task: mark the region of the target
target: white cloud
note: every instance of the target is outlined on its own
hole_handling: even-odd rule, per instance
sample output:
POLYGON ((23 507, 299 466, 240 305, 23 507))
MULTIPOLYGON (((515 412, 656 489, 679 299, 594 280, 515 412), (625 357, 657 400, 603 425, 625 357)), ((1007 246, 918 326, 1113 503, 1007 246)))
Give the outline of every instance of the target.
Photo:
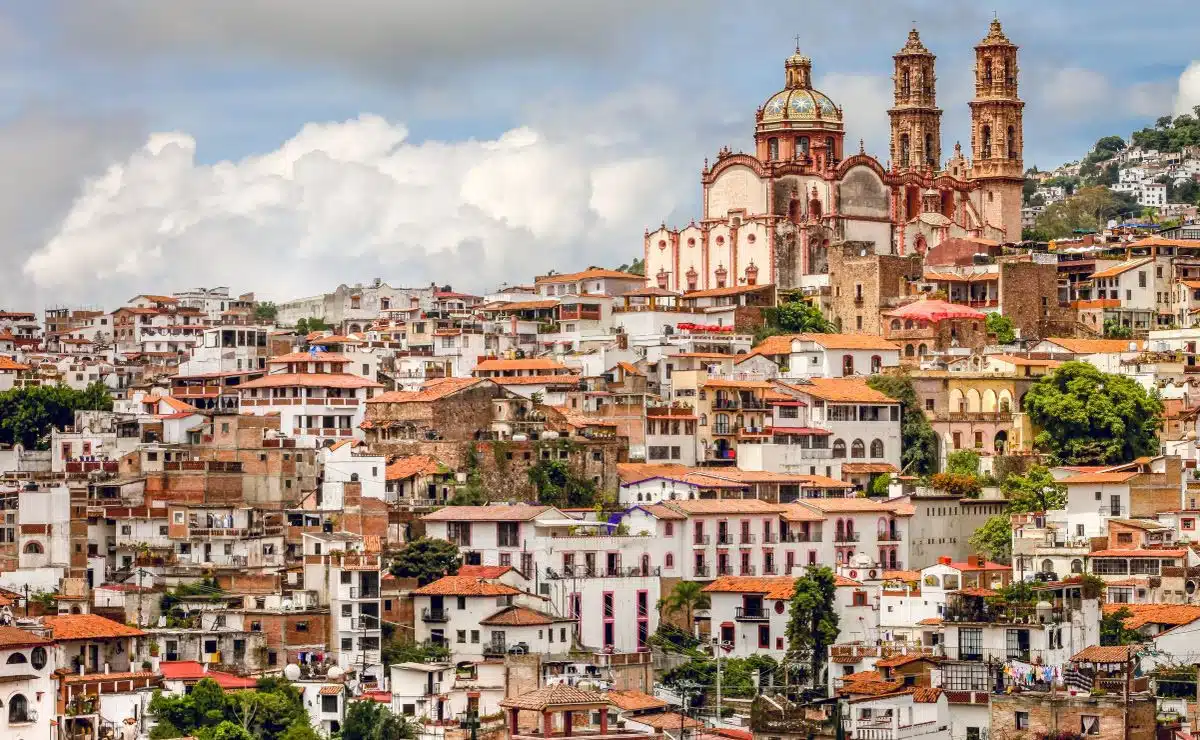
MULTIPOLYGON (((486 290, 505 280, 526 280, 549 269, 575 269, 591 264, 619 264, 640 253, 643 229, 692 206, 697 192, 698 149, 694 140, 651 144, 607 114, 594 117, 588 130, 575 124, 588 115, 579 114, 515 128, 490 140, 412 142, 404 125, 369 114, 343 122, 308 124, 277 149, 236 161, 198 163, 194 138, 182 132, 156 133, 128 157, 86 182, 57 231, 23 263, 24 273, 38 288, 71 298, 116 301, 143 290, 169 290, 206 283, 238 286, 280 299, 331 289, 340 280, 362 280, 379 274, 396 283, 450 282, 463 289, 486 290)), ((613 106, 613 111, 627 112, 633 104, 613 106)), ((645 96, 661 105, 663 96, 645 96)))
POLYGON ((1052 70, 1040 76, 1035 93, 1045 110, 1067 120, 1077 117, 1156 117, 1169 109, 1172 92, 1170 84, 1158 82, 1137 83, 1124 87, 1115 86, 1106 75, 1094 69, 1074 67, 1065 67, 1052 70))
POLYGON ((1175 115, 1192 114, 1194 106, 1200 105, 1200 60, 1191 62, 1179 78, 1175 99, 1174 111, 1175 115))
POLYGON ((817 80, 816 88, 829 95, 837 106, 843 107, 843 118, 846 128, 845 150, 849 153, 857 153, 859 140, 862 139, 867 153, 878 157, 881 162, 887 162, 890 145, 890 123, 887 112, 893 101, 893 84, 889 76, 877 75, 859 75, 832 73, 823 76, 817 80))

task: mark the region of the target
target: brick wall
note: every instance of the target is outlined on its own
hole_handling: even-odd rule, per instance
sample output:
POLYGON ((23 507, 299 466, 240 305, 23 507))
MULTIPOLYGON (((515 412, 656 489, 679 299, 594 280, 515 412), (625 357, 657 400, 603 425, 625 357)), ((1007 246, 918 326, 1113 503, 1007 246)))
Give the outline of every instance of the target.
POLYGON ((872 334, 881 334, 880 311, 894 306, 898 298, 908 295, 910 282, 920 275, 920 263, 915 258, 892 255, 876 255, 873 244, 865 242, 844 242, 830 247, 828 251, 830 282, 833 290, 829 298, 829 319, 836 323, 840 320, 841 330, 849 333, 862 332, 872 334), (858 286, 861 286, 861 300, 859 300, 858 286), (861 317, 862 323, 861 330, 858 323, 861 317))
POLYGON ((1126 708, 1118 697, 1058 696, 1052 699, 1047 694, 1029 693, 1028 694, 996 695, 991 696, 991 736, 999 740, 1030 740, 1054 731, 1080 733, 1082 715, 1099 716, 1099 734, 1092 736, 1100 740, 1152 740, 1155 735, 1155 704, 1152 697, 1132 699, 1128 708, 1129 734, 1125 729, 1126 708), (1016 729, 1017 712, 1028 713, 1028 729, 1016 729))
POLYGON ((1073 329, 1075 317, 1073 309, 1059 304, 1058 274, 1056 265, 1025 262, 1000 264, 999 298, 1002 314, 1011 319, 1024 340, 1059 335, 1069 335, 1073 329))

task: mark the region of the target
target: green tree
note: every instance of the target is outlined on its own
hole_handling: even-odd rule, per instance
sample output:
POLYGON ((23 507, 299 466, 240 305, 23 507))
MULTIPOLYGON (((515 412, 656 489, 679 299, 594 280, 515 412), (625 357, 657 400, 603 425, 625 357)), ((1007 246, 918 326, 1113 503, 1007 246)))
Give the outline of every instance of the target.
POLYGON ((1061 510, 1066 508, 1067 499, 1065 486, 1055 480, 1049 469, 1043 466, 1033 466, 1023 475, 1011 475, 1002 482, 1002 490, 1008 498, 1010 510, 1014 513, 1040 513, 1052 510, 1061 510))
POLYGON ((575 473, 565 461, 554 459, 548 460, 542 459, 528 469, 527 477, 536 494, 539 503, 557 507, 580 508, 593 506, 597 500, 597 490, 595 484, 589 479, 575 473))
POLYGON ((1109 318, 1104 320, 1103 329, 1103 334, 1106 339, 1132 339, 1132 331, 1131 327, 1121 325, 1117 319, 1109 318))
POLYGON ((1126 143, 1122 137, 1113 135, 1103 137, 1096 142, 1093 151, 1100 152, 1106 152, 1111 155, 1126 149, 1126 143))
POLYGON ((1100 625, 1100 645, 1105 646, 1118 646, 1138 643, 1142 641, 1142 636, 1139 632, 1125 628, 1125 620, 1134 615, 1128 608, 1123 607, 1102 617, 1100 625))
POLYGON ((888 497, 890 493, 891 476, 888 474, 880 474, 872 478, 869 488, 869 492, 870 496, 884 498, 888 497))
POLYGON ((455 575, 461 562, 458 546, 446 540, 437 538, 421 537, 410 542, 396 555, 389 572, 398 577, 416 578, 419 585, 426 585, 446 575, 455 575))
POLYGON ((73 389, 65 385, 44 385, 15 388, 0 393, 0 444, 20 444, 29 449, 48 449, 50 432, 55 428, 61 429, 74 424, 76 410, 99 410, 108 411, 112 409, 112 398, 106 386, 97 382, 88 385, 83 391, 73 389))
POLYGON ((304 718, 295 722, 279 735, 279 740, 323 740, 320 734, 315 731, 312 726, 307 713, 304 718))
POLYGON ((1163 410, 1162 403, 1131 378, 1102 372, 1088 363, 1073 361, 1064 364, 1032 386, 1025 397, 1024 408, 1037 432, 1035 447, 1049 455, 1055 464, 1116 464, 1130 461, 1140 456, 1156 454, 1159 447, 1157 434, 1163 410))
POLYGON ((254 736, 243 727, 229 720, 225 720, 209 731, 201 731, 197 733, 198 740, 255 740, 254 736))
POLYGON ((985 555, 988 559, 1000 563, 1007 564, 1011 562, 1012 527, 1010 517, 1006 514, 989 517, 983 525, 979 527, 969 539, 969 544, 975 551, 985 555))
POLYGON ((630 263, 622 264, 617 269, 618 271, 636 275, 645 276, 645 269, 644 260, 641 258, 636 258, 630 263))
POLYGON ((767 308, 763 311, 764 325, 757 330, 755 336, 756 344, 770 336, 785 334, 810 333, 830 333, 834 331, 834 327, 824 316, 818 307, 805 301, 789 301, 772 308, 767 308))
POLYGON ((979 476, 980 457, 978 453, 973 450, 967 449, 961 449, 950 453, 947 457, 947 463, 946 472, 960 475, 979 476))
POLYGON ((986 325, 987 332, 996 336, 997 343, 1002 344, 1010 344, 1016 340, 1015 326, 1011 319, 997 312, 987 314, 986 325))
POLYGON ((918 475, 930 474, 936 470, 937 462, 937 437, 920 406, 911 378, 906 375, 874 375, 867 379, 868 386, 896 400, 901 403, 902 467, 908 473, 918 475))
POLYGON ((790 602, 789 620, 786 628, 787 648, 786 661, 798 671, 802 679, 810 679, 815 687, 821 685, 823 667, 828 649, 836 640, 839 633, 839 619, 834 605, 836 592, 835 575, 830 568, 810 566, 806 574, 796 580, 790 602))
POLYGON ((1105 186, 1088 186, 1081 188, 1070 197, 1049 206, 1039 216, 1036 223, 1037 229, 1053 239, 1068 237, 1078 232, 1093 232, 1101 230, 1106 224, 1107 220, 1117 215, 1118 211, 1117 203, 1112 192, 1105 186))
POLYGON ((680 581, 675 584, 672 590, 660 604, 660 608, 663 614, 668 616, 683 610, 688 631, 694 630, 694 615, 696 610, 710 608, 711 600, 708 594, 703 591, 703 584, 693 581, 680 581))
POLYGON ((255 304, 253 311, 254 318, 259 322, 268 323, 273 323, 276 319, 278 312, 278 307, 274 302, 268 301, 262 301, 255 304))
POLYGON ((386 707, 375 701, 352 701, 347 706, 341 732, 341 740, 410 740, 416 736, 416 727, 402 716, 394 714, 386 707))
POLYGON ((485 505, 488 501, 482 478, 478 452, 473 444, 469 444, 465 459, 466 475, 466 481, 464 485, 457 488, 452 496, 448 501, 449 505, 460 506, 468 505, 472 506, 485 505))
POLYGON ((930 478, 930 487, 948 494, 963 498, 976 498, 982 493, 982 483, 977 476, 969 474, 945 473, 937 473, 930 478))

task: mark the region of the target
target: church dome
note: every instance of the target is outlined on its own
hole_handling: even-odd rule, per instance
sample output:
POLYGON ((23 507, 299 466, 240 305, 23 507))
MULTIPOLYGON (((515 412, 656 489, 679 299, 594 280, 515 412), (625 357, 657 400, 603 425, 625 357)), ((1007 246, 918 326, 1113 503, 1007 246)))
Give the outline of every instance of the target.
POLYGON ((786 89, 775 94, 764 104, 762 120, 767 121, 783 121, 818 120, 841 121, 841 111, 828 96, 818 90, 798 88, 800 89, 786 89))
POLYGON ((842 111, 827 95, 812 88, 811 80, 811 59, 797 51, 785 60, 785 88, 771 96, 762 106, 762 122, 819 121, 842 122, 842 111))

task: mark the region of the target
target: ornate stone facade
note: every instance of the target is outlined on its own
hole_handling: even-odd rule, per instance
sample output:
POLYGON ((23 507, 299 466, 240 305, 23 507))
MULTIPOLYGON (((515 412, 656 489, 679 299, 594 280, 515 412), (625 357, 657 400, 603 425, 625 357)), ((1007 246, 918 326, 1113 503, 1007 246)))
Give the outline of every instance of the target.
MULTIPOLYGON (((940 109, 936 105, 935 57, 922 43, 915 29, 894 59, 896 80, 889 168, 863 150, 846 153, 844 113, 828 95, 812 87, 812 60, 798 52, 785 59, 784 88, 770 96, 756 113, 754 154, 736 153, 726 147, 702 169, 703 217, 682 228, 661 227, 644 235, 645 272, 652 283, 671 290, 685 291, 772 283, 782 290, 825 291, 829 285, 829 247, 840 242, 870 242, 876 255, 917 255, 951 237, 974 237, 1009 243, 1020 239, 1020 102, 1016 97, 1015 46, 1007 41, 996 22, 976 53, 993 64, 992 81, 971 103, 977 134, 983 125, 1002 126, 1006 143, 1010 125, 1017 159, 989 157, 980 162, 968 161, 956 145, 954 155, 941 167, 940 109)), ((981 149, 972 141, 977 158, 981 149)))

